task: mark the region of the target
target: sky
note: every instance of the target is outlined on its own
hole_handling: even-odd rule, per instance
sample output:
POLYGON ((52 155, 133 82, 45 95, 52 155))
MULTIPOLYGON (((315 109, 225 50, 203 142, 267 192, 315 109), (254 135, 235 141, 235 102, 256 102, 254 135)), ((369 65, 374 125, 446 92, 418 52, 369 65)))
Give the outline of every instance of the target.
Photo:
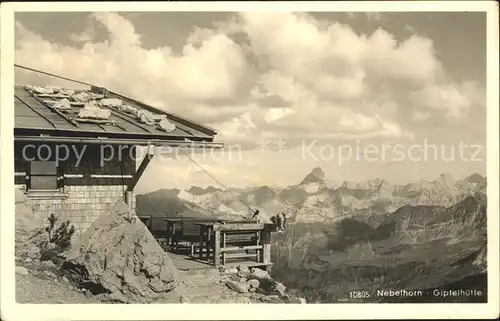
MULTIPOLYGON (((105 87, 218 129, 216 140, 225 144, 224 150, 193 153, 193 159, 226 186, 242 187, 252 185, 286 186, 297 183, 315 167, 321 167, 329 178, 335 181, 361 181, 379 177, 398 184, 422 179, 433 180, 446 171, 458 180, 475 172, 486 173, 486 13, 420 13, 266 12, 77 12, 38 12, 34 13, 15 13, 15 62, 19 64, 105 87)), ((156 155, 137 187, 139 193, 164 188, 219 185, 188 158, 165 151, 156 155)), ((44 76, 16 70, 16 84, 57 84, 75 87, 44 76)))

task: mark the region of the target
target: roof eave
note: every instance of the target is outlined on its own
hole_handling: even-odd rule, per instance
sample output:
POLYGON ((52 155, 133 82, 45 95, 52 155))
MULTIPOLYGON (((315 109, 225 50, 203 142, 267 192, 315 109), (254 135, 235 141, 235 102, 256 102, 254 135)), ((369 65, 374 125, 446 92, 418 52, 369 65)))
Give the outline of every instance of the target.
POLYGON ((68 143, 99 144, 120 145, 118 144, 144 146, 150 145, 161 146, 184 147, 205 148, 224 148, 224 143, 218 143, 202 141, 188 141, 178 140, 156 139, 144 139, 124 138, 120 139, 118 138, 96 137, 77 137, 55 136, 16 136, 13 141, 20 142, 28 142, 33 143, 37 142, 48 143, 68 143))
POLYGON ((137 133, 124 133, 102 132, 95 132, 74 130, 48 129, 29 128, 19 127, 14 127, 14 136, 17 137, 34 136, 61 137, 73 137, 77 136, 94 137, 101 137, 114 138, 129 137, 134 139, 151 140, 178 140, 180 141, 185 140, 214 142, 214 136, 192 136, 188 137, 182 136, 163 134, 159 135, 155 134, 137 133))

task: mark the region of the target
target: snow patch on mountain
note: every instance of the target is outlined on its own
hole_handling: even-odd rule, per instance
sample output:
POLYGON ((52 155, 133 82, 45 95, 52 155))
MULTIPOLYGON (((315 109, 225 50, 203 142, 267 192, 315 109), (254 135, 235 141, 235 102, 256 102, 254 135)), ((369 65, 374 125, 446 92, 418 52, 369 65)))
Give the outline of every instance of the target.
MULTIPOLYGON (((189 213, 199 212, 203 215, 232 215, 236 218, 247 217, 253 214, 254 210, 259 209, 261 218, 266 220, 282 211, 288 213, 290 221, 305 222, 315 222, 325 220, 336 220, 346 217, 361 217, 371 220, 375 216, 393 212, 405 205, 417 205, 450 206, 477 192, 486 193, 486 178, 478 174, 470 176, 462 180, 455 180, 450 174, 443 174, 433 181, 423 180, 403 185, 394 185, 385 180, 376 178, 360 182, 353 182, 345 181, 340 185, 336 184, 326 176, 322 168, 316 167, 301 181, 296 185, 280 188, 268 186, 255 186, 244 188, 232 188, 230 192, 212 187, 204 188, 193 187, 187 190, 161 190, 148 194, 148 198, 140 204, 175 204, 182 205, 189 209, 189 213), (162 197, 175 200, 175 202, 155 202, 162 197)), ((159 212, 155 209, 148 212, 159 212)))
POLYGON ((319 183, 312 182, 310 183, 305 184, 298 186, 301 188, 306 192, 310 194, 312 194, 317 193, 320 189, 321 187, 319 183))

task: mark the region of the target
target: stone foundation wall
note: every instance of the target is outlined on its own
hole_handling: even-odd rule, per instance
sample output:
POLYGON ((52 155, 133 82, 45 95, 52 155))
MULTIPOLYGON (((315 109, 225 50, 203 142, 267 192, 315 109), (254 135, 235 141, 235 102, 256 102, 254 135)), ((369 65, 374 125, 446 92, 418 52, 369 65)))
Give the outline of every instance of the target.
MULTIPOLYGON (((52 198, 37 198, 29 197, 33 204, 34 214, 44 219, 44 223, 49 221, 45 220, 53 213, 57 216, 60 222, 68 220, 74 225, 76 230, 75 236, 80 235, 101 215, 109 213, 116 203, 120 200, 124 200, 124 191, 127 186, 115 185, 105 185, 101 186, 98 185, 94 186, 65 186, 65 192, 69 196, 65 198, 56 197, 52 198)), ((135 199, 135 195, 132 196, 132 206, 135 211, 136 204, 135 199)))

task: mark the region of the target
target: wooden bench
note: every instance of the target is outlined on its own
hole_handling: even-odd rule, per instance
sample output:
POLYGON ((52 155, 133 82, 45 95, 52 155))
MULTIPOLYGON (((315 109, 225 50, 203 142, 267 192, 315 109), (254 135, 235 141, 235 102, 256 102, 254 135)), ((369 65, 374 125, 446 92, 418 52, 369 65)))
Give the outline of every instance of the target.
POLYGON ((138 216, 138 217, 146 227, 150 230, 151 230, 152 219, 152 215, 149 215, 145 216, 138 216))
POLYGON ((213 241, 220 244, 215 244, 217 249, 214 257, 215 265, 222 264, 223 266, 227 264, 227 259, 237 259, 252 258, 256 262, 260 262, 262 257, 262 253, 264 249, 261 238, 261 232, 264 228, 264 224, 246 220, 244 221, 228 221, 214 227, 216 235, 213 241))
POLYGON ((167 234, 166 225, 164 221, 164 218, 160 216, 153 216, 151 220, 151 226, 150 230, 152 234, 158 242, 160 245, 165 246, 167 243, 167 234))
POLYGON ((177 251, 179 247, 179 242, 186 242, 189 244, 190 252, 190 256, 193 257, 195 253, 197 248, 202 252, 201 246, 197 247, 195 246, 200 244, 202 229, 197 223, 204 222, 216 224, 221 222, 221 220, 209 218, 182 218, 176 226, 175 232, 173 236, 174 244, 174 250, 177 251))
POLYGON ((166 243, 166 227, 164 223, 164 218, 160 216, 146 215, 137 216, 139 217, 139 218, 148 229, 156 240, 161 244, 166 243))
POLYGON ((190 251, 190 257, 194 256, 195 249, 195 245, 199 242, 200 238, 200 227, 192 222, 182 220, 181 223, 179 232, 176 236, 177 241, 176 245, 178 245, 178 241, 181 240, 189 243, 190 251))
POLYGON ((221 238, 221 261, 222 265, 226 264, 228 259, 254 258, 256 262, 259 262, 261 257, 261 252, 263 247, 260 241, 260 231, 244 232, 230 232, 222 233, 221 238))

